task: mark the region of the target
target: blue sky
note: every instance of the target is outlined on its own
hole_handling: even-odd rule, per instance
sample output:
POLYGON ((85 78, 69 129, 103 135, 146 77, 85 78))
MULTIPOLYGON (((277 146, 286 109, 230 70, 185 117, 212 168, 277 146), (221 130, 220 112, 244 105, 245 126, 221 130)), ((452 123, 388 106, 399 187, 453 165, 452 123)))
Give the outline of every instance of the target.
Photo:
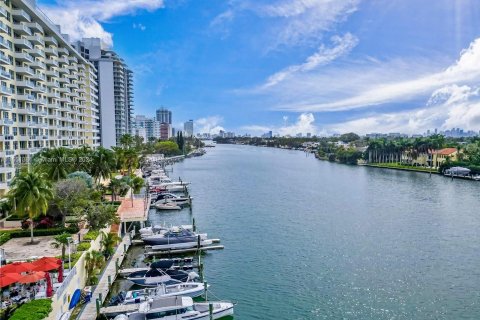
POLYGON ((469 0, 166 0, 42 0, 38 4, 75 39, 85 36, 98 36, 122 55, 135 72, 135 106, 137 114, 153 115, 156 108, 164 105, 173 111, 175 125, 189 119, 195 119, 197 131, 217 131, 221 128, 241 133, 260 134, 268 130, 284 134, 306 133, 325 134, 352 131, 360 133, 375 132, 423 132, 428 129, 460 127, 480 131, 480 39, 480 1, 469 0))

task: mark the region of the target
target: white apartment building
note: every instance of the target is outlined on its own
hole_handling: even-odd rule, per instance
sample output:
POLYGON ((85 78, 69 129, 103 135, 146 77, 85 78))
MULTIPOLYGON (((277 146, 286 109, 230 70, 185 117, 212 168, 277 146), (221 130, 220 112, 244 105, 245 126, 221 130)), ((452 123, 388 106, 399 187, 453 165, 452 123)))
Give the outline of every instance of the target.
POLYGON ((194 124, 193 120, 190 120, 184 123, 184 135, 187 137, 193 137, 194 135, 194 124))
POLYGON ((100 142, 102 146, 108 148, 118 145, 122 135, 127 134, 135 134, 133 126, 133 73, 128 67, 122 58, 112 51, 103 49, 100 38, 86 38, 74 44, 77 50, 81 53, 83 57, 92 62, 97 70, 99 86, 99 101, 101 129, 100 134, 101 137, 100 142))
POLYGON ((56 26, 37 8, 34 0, 2 0, 0 4, 0 182, 0 195, 4 193, 20 165, 28 162, 31 156, 44 148, 64 146, 69 147, 88 145, 95 147, 99 145, 98 133, 99 129, 97 77, 95 67, 85 59, 69 44, 68 37, 61 34, 60 29, 56 26))

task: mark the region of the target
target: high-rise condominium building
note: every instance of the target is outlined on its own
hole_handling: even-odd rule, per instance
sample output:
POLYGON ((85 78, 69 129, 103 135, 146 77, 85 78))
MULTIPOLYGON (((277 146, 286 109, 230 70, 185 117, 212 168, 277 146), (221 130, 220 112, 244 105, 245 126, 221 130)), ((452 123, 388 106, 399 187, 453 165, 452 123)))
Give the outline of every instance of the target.
POLYGON ((62 35, 60 29, 56 26, 37 8, 34 0, 0 0, 0 156, 0 194, 4 193, 20 165, 29 162, 31 156, 44 148, 64 146, 71 147, 85 145, 98 146, 99 141, 97 135, 99 127, 98 119, 97 78, 95 67, 85 59, 69 44, 68 36, 62 35))
POLYGON ((166 123, 171 125, 172 123, 172 112, 167 109, 162 107, 156 110, 156 121, 158 121, 161 123, 166 123))
POLYGON ((133 127, 133 73, 128 67, 122 58, 117 55, 114 51, 103 49, 100 38, 87 38, 74 44, 82 56, 93 63, 97 71, 99 86, 99 102, 101 129, 100 132, 100 141, 102 146, 107 148, 118 145, 121 136, 125 134, 134 134, 133 127))
POLYGON ((190 120, 184 123, 184 130, 185 136, 189 137, 193 137, 194 133, 194 124, 193 120, 190 120))

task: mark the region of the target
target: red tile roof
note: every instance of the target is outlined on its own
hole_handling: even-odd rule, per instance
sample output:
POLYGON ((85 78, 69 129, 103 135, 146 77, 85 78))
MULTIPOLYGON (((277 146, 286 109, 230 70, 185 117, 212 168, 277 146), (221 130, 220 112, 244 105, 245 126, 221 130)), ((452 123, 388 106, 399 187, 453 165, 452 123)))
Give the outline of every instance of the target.
POLYGON ((438 155, 450 155, 458 151, 457 148, 446 148, 442 149, 438 151, 437 152, 438 155))

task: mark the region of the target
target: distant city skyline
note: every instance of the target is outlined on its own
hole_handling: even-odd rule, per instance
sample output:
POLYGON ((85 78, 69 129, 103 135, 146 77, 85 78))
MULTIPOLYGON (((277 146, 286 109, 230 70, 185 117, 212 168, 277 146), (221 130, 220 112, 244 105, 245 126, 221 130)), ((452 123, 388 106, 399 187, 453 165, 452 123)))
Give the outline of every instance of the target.
POLYGON ((109 1, 99 0, 94 5, 88 0, 39 0, 39 4, 52 20, 61 25, 72 41, 98 35, 107 46, 112 46, 133 70, 135 75, 135 113, 151 114, 159 104, 168 106, 177 114, 173 127, 179 127, 186 121, 193 118, 198 132, 233 131, 259 135, 271 130, 282 135, 311 132, 318 135, 352 131, 364 134, 375 131, 386 133, 404 131, 409 134, 420 133, 427 127, 443 130, 454 127, 462 127, 466 130, 480 131, 479 80, 480 76, 480 21, 475 14, 480 11, 480 1, 380 1, 352 0, 318 1, 277 0, 265 1, 172 1, 162 0, 140 1, 123 1, 114 6, 109 1))

